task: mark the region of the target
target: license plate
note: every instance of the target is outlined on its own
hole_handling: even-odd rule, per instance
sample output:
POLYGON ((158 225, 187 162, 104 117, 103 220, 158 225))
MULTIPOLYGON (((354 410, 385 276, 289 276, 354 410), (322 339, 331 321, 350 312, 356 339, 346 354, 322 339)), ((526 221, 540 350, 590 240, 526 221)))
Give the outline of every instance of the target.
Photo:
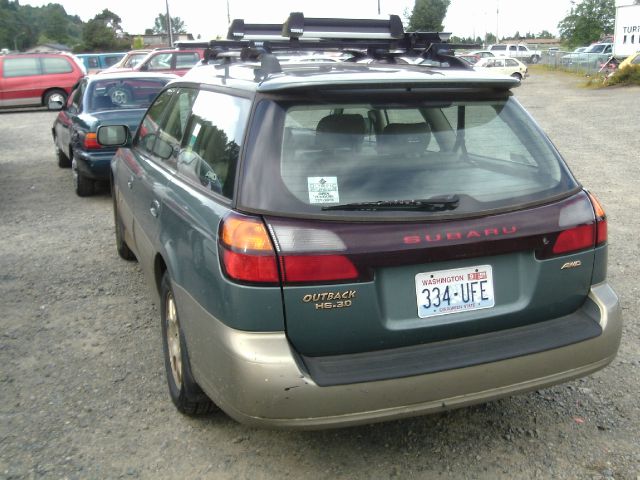
POLYGON ((435 316, 489 308, 495 306, 493 285, 492 268, 489 264, 472 267, 437 271, 417 274, 415 279, 418 313, 419 318, 425 318, 435 316))

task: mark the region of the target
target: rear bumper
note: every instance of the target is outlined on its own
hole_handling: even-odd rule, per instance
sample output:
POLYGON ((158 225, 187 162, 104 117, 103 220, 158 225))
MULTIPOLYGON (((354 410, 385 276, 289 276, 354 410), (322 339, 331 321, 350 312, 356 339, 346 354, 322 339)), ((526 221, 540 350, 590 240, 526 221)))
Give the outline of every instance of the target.
POLYGON ((111 160, 115 154, 115 150, 110 150, 106 152, 102 151, 89 152, 78 150, 74 150, 73 154, 79 171, 85 176, 92 179, 101 181, 109 179, 110 165, 111 160))
POLYGON ((238 421, 249 425, 308 429, 338 427, 409 417, 487 401, 512 394, 537 389, 587 375, 604 367, 613 360, 617 352, 621 336, 622 320, 617 296, 606 282, 592 287, 588 301, 578 315, 595 315, 602 333, 596 337, 561 347, 472 366, 398 378, 328 386, 319 386, 311 379, 298 356, 292 351, 284 333, 251 333, 231 329, 204 312, 185 291, 176 286, 181 316, 188 315, 190 331, 186 331, 187 341, 195 335, 208 339, 206 351, 191 352, 193 372, 198 382, 210 397, 227 413, 238 421))

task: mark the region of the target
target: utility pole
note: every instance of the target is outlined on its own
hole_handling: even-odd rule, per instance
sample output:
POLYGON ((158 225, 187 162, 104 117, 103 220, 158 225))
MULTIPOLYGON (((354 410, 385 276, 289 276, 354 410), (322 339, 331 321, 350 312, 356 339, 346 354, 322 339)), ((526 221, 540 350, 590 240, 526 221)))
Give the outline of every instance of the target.
POLYGON ((497 4, 496 11, 496 43, 500 42, 499 41, 499 0, 497 0, 496 3, 497 4))
POLYGON ((227 14, 228 24, 231 24, 230 16, 229 1, 229 0, 226 1, 227 10, 227 14))
POLYGON ((169 37, 169 47, 173 47, 174 43, 173 38, 172 26, 169 8, 168 0, 166 0, 166 9, 167 25, 167 29, 169 37))
POLYGON ((380 0, 378 0, 377 5, 378 15, 382 14, 381 13, 381 11, 380 0))

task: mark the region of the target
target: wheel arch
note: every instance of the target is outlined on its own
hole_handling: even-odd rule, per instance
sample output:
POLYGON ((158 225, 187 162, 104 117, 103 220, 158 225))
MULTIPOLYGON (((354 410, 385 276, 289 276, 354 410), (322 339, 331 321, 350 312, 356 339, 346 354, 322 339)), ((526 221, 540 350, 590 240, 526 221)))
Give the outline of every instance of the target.
POLYGON ((159 296, 161 295, 161 289, 163 276, 168 269, 167 265, 164 259, 159 252, 154 259, 154 279, 156 290, 159 296))

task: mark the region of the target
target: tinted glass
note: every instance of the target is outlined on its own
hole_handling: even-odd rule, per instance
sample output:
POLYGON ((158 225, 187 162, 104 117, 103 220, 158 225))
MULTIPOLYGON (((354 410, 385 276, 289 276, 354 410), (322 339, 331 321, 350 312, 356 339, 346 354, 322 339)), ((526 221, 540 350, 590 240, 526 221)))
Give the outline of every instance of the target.
POLYGON ((39 75, 40 73, 40 67, 38 58, 34 57, 26 57, 22 58, 8 58, 4 59, 4 69, 3 76, 9 78, 13 77, 39 75))
POLYGON ((63 57, 45 57, 41 59, 42 65, 43 73, 48 74, 54 74, 69 73, 73 71, 70 61, 63 57))
MULTIPOLYGON (((241 204, 278 213, 317 213, 327 215, 339 215, 345 212, 323 210, 323 207, 347 203, 423 199, 453 195, 460 197, 459 206, 450 215, 475 213, 538 202, 568 191, 577 186, 550 144, 513 98, 482 101, 453 99, 437 103, 417 99, 410 103, 383 100, 370 103, 287 104, 279 102, 259 106, 264 115, 256 118, 256 127, 265 130, 265 122, 280 127, 269 133, 260 133, 247 156, 244 170, 241 204), (268 143, 278 137, 279 149, 270 149, 268 143)), ((393 212, 379 212, 361 214, 394 216, 393 212)))
POLYGON ((159 126, 156 130, 156 138, 151 151, 154 156, 165 164, 175 165, 177 155, 179 151, 180 144, 187 125, 192 105, 198 91, 191 89, 184 88, 178 90, 174 95, 166 113, 160 120, 159 126))
POLYGON ((166 84, 169 79, 157 78, 120 78, 116 80, 110 79, 92 81, 87 92, 88 111, 134 109, 147 108, 166 84))
POLYGON ((505 51, 506 49, 506 45, 495 45, 490 49, 493 51, 505 51))
POLYGON ((170 88, 159 95, 157 99, 149 109, 142 121, 137 134, 137 138, 134 143, 140 148, 149 152, 153 152, 153 147, 160 128, 160 121, 168 107, 171 99, 176 90, 175 88, 170 88))
POLYGON ((243 138, 251 103, 250 100, 212 92, 202 91, 195 102, 178 161, 178 171, 193 182, 209 190, 231 197, 235 175, 234 174, 243 138))

